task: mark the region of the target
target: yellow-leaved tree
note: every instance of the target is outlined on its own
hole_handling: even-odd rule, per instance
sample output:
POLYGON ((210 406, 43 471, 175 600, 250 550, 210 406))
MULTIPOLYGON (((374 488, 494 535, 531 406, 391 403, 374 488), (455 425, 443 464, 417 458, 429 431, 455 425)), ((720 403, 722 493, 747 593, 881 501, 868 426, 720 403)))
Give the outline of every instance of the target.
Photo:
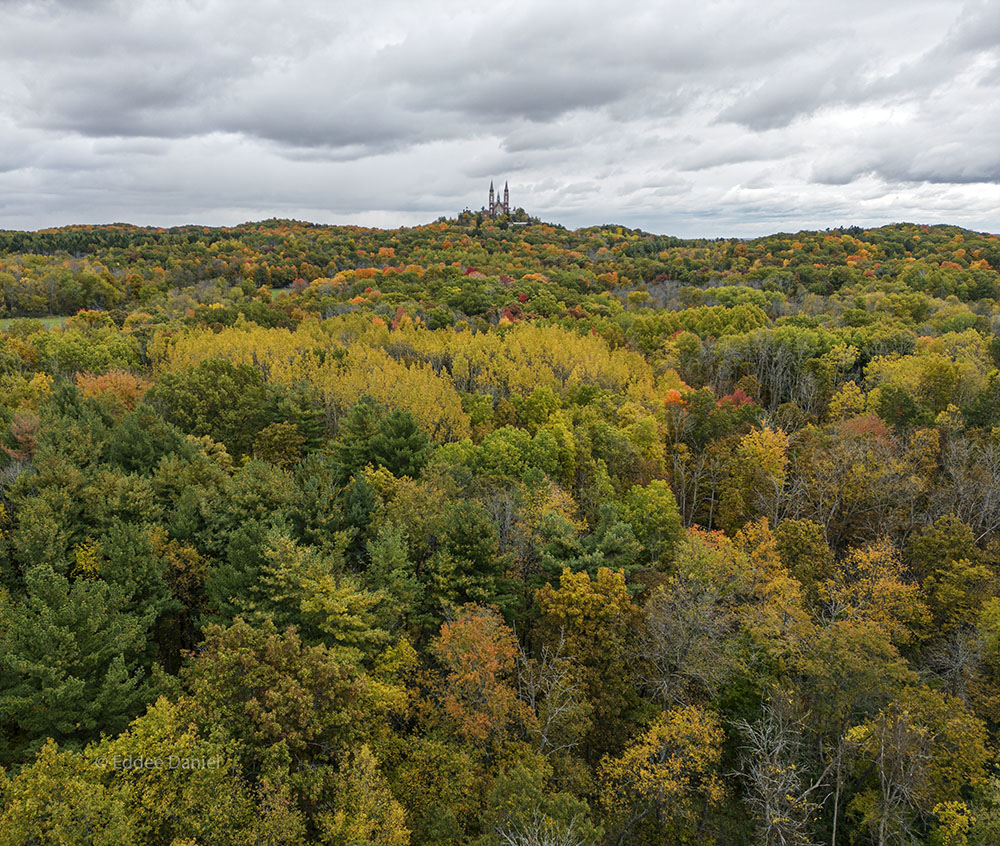
POLYGON ((720 526, 728 531, 734 531, 754 516, 765 516, 774 520, 786 481, 788 458, 788 437, 782 429, 761 428, 753 430, 740 439, 729 468, 728 479, 723 483, 722 502, 719 517, 720 526))
POLYGON ((704 843, 705 810, 722 802, 725 793, 719 770, 725 736, 718 719, 712 712, 695 706, 674 708, 663 714, 618 756, 604 758, 598 770, 601 802, 617 825, 617 843, 704 843))

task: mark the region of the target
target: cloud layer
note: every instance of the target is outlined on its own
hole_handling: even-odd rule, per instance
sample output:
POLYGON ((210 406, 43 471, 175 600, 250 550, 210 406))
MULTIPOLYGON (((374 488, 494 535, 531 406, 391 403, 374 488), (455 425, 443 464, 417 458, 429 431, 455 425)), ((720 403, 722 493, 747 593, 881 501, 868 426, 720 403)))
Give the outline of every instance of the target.
POLYGON ((810 0, 716 0, 698 5, 638 0, 622 10, 600 2, 498 0, 485 9, 446 1, 372 0, 368 3, 255 0, 0 0, 0 228, 34 228, 79 222, 227 224, 273 216, 382 225, 423 222, 482 204, 489 179, 510 180, 513 202, 542 217, 571 226, 613 222, 681 235, 723 235, 901 220, 944 221, 1000 232, 1000 4, 984 0, 962 4, 947 0, 821 3, 810 0))

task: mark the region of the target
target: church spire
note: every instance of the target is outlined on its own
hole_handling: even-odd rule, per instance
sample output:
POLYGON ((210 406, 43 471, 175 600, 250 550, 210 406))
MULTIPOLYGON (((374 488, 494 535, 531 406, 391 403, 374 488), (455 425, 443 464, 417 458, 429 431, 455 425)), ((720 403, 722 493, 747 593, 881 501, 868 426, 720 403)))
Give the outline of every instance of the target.
POLYGON ((495 194, 493 181, 491 180, 489 192, 489 213, 492 218, 495 212, 495 194))
POLYGON ((503 209, 505 215, 509 215, 510 211, 509 206, 509 193, 507 181, 505 181, 503 196, 503 209))

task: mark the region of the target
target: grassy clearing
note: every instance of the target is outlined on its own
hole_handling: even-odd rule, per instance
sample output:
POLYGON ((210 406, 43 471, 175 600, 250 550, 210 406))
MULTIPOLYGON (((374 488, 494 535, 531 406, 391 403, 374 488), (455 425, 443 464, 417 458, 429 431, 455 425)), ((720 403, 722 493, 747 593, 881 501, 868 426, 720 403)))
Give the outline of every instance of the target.
POLYGON ((0 319, 0 331, 6 331, 13 321, 23 319, 27 319, 38 320, 47 330, 61 325, 68 317, 64 315, 47 315, 42 317, 30 318, 4 318, 0 319))

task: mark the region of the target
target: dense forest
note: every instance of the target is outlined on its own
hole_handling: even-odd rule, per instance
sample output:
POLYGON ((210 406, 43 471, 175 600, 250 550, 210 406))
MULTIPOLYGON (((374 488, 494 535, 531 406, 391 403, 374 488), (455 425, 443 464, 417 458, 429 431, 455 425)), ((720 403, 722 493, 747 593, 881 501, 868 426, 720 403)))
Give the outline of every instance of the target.
POLYGON ((683 240, 615 226, 584 229, 455 220, 390 231, 274 220, 228 228, 74 227, 0 237, 0 844, 271 844, 545 846, 624 844, 995 846, 1000 839, 1000 237, 946 226, 900 225, 781 234, 752 240, 683 240))

